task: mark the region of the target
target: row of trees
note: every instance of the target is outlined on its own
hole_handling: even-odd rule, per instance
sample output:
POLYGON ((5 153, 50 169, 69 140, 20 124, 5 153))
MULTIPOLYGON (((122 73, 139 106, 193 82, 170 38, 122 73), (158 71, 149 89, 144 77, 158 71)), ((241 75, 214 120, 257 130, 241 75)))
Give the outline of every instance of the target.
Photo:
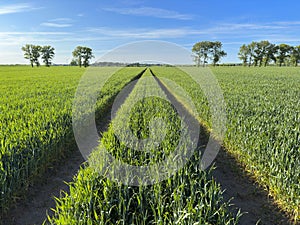
MULTIPOLYGON (((285 65, 292 65, 297 66, 300 61, 300 46, 291 46, 287 44, 281 44, 279 45, 273 44, 266 40, 258 42, 252 42, 247 45, 245 44, 241 46, 237 57, 243 61, 244 66, 262 66, 262 65, 266 66, 271 62, 280 66, 285 65)), ((194 54, 194 59, 197 66, 205 66, 211 60, 214 67, 221 59, 228 54, 222 49, 222 43, 218 41, 201 41, 203 42, 198 42, 193 46, 192 51, 194 54)), ((35 65, 40 66, 39 58, 41 57, 46 66, 49 67, 52 63, 55 53, 55 49, 49 45, 45 46, 27 44, 21 48, 24 52, 24 57, 29 60, 32 67, 35 65)), ((80 67, 84 66, 85 67, 89 66, 91 60, 94 56, 91 48, 82 46, 77 46, 72 53, 73 57, 70 65, 75 65, 80 67)))
POLYGON ((22 47, 22 51, 24 51, 24 58, 29 59, 31 65, 33 68, 34 64, 38 67, 39 66, 40 66, 39 58, 41 57, 46 66, 49 67, 51 64, 52 59, 53 59, 55 54, 54 50, 55 50, 53 47, 49 46, 43 46, 28 44, 26 44, 26 45, 22 47))
MULTIPOLYGON (((24 51, 24 58, 29 60, 32 67, 34 66, 34 63, 37 67, 40 66, 39 58, 41 57, 45 65, 48 67, 52 64, 52 61, 55 55, 55 50, 53 47, 49 46, 43 46, 28 44, 26 44, 26 45, 22 47, 22 51, 24 51)), ((84 66, 85 67, 89 66, 89 62, 94 56, 92 52, 92 49, 88 47, 79 46, 78 45, 72 53, 73 57, 71 64, 72 65, 84 66)))
POLYGON ((291 46, 287 44, 281 44, 279 45, 273 44, 266 40, 258 42, 253 42, 247 45, 245 44, 241 46, 238 54, 239 58, 243 61, 244 66, 263 66, 261 65, 267 66, 271 61, 276 65, 282 66, 283 65, 292 65, 297 66, 300 59, 300 46, 291 46))
POLYGON ((213 42, 211 41, 201 41, 203 42, 198 42, 193 46, 192 51, 194 54, 194 60, 197 66, 201 66, 200 65, 204 66, 209 62, 207 61, 211 60, 213 65, 214 66, 219 62, 221 58, 226 56, 227 54, 226 52, 222 50, 222 43, 218 41, 213 42))

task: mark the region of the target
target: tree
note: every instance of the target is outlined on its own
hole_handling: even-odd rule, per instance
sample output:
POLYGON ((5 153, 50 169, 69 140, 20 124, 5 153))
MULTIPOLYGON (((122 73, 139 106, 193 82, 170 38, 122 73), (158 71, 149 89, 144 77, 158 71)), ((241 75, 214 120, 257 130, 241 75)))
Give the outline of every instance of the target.
POLYGON ((249 63, 251 63, 250 60, 250 50, 248 45, 244 44, 240 47, 240 50, 238 54, 239 60, 240 58, 243 62, 243 65, 246 66, 248 62, 249 59, 249 63))
POLYGON ((254 62, 254 66, 257 66, 259 61, 263 59, 263 58, 260 45, 258 42, 251 42, 251 43, 247 45, 245 44, 240 47, 240 50, 238 54, 239 58, 242 60, 244 65, 247 65, 247 61, 249 68, 254 62))
POLYGON ((269 41, 265 40, 262 41, 258 43, 258 48, 260 48, 259 62, 259 66, 262 66, 263 60, 264 62, 264 66, 268 66, 267 65, 272 57, 273 57, 273 52, 275 45, 271 44, 269 41))
POLYGON ((264 66, 266 67, 270 60, 273 60, 276 65, 277 60, 276 57, 276 55, 278 51, 278 46, 274 44, 269 43, 269 44, 266 48, 265 61, 264 66))
POLYGON ((45 63, 46 67, 49 67, 51 65, 51 61, 53 58, 55 54, 54 51, 55 49, 53 47, 49 46, 43 46, 41 49, 42 58, 44 63, 45 63))
POLYGON ((250 67, 252 64, 253 59, 255 55, 256 42, 253 42, 248 45, 249 53, 249 62, 248 66, 250 67))
POLYGON ((29 59, 31 66, 32 67, 33 67, 34 61, 33 55, 32 51, 33 45, 27 44, 26 45, 22 47, 22 51, 24 51, 24 57, 25 59, 29 59))
POLYGON ((211 42, 207 41, 201 41, 203 42, 198 42, 193 46, 192 51, 195 55, 195 61, 197 62, 197 66, 200 66, 202 61, 204 63, 201 65, 205 66, 209 58, 209 51, 211 47, 211 42), (203 60, 203 61, 201 60, 202 58, 203 60))
POLYGON ((34 62, 37 65, 35 66, 40 66, 39 59, 41 50, 41 46, 29 44, 26 44, 26 45, 22 47, 22 49, 24 52, 24 58, 29 59, 30 61, 31 66, 33 67, 34 62))
POLYGON ((213 62, 213 66, 214 66, 219 62, 221 58, 227 55, 227 53, 226 52, 222 50, 222 43, 218 41, 214 42, 211 42, 211 53, 213 62))
POLYGON ((291 56, 291 60, 293 64, 293 65, 297 67, 298 65, 299 60, 300 62, 300 45, 298 46, 296 46, 292 48, 291 56))
POLYGON ((37 67, 41 66, 40 65, 39 60, 40 54, 42 47, 37 45, 32 45, 32 54, 33 60, 37 67))
POLYGON ((83 65, 85 67, 89 66, 89 60, 94 57, 91 48, 81 46, 77 46, 73 52, 72 54, 73 54, 74 59, 80 67, 83 65))
POLYGON ((267 46, 269 42, 267 41, 263 41, 259 42, 256 42, 254 52, 255 52, 254 57, 254 66, 255 66, 259 65, 261 68, 263 60, 263 59, 266 53, 266 46, 267 46))
POLYGON ((201 41, 203 42, 198 42, 193 46, 192 51, 194 54, 194 61, 196 62, 197 66, 201 66, 201 62, 204 67, 206 63, 208 63, 209 58, 210 60, 211 58, 214 66, 219 62, 221 58, 227 55, 227 53, 222 50, 222 43, 218 41, 214 42, 208 41, 201 41))
POLYGON ((281 67, 285 60, 290 57, 289 53, 290 54, 292 50, 292 46, 285 44, 280 44, 278 47, 278 55, 277 57, 279 62, 279 66, 281 67))
POLYGON ((83 55, 82 50, 83 47, 79 46, 78 45, 72 53, 74 58, 74 61, 77 61, 77 66, 78 64, 80 68, 82 65, 82 53, 83 55))
POLYGON ((78 64, 76 60, 74 59, 72 59, 71 63, 70 61, 70 66, 78 66, 78 64))
POLYGON ((92 49, 87 47, 84 47, 83 50, 83 65, 84 67, 88 67, 89 65, 89 60, 93 58, 94 57, 92 51, 92 49))

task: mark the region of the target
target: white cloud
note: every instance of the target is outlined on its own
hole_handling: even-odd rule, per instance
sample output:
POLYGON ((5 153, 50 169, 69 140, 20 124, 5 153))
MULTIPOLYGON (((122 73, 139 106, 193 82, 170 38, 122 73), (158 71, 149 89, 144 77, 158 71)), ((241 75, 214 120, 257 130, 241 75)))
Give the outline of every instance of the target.
POLYGON ((117 13, 125 15, 145 16, 149 16, 152 17, 170 19, 185 20, 189 20, 193 19, 193 16, 191 15, 178 13, 178 12, 159 8, 147 7, 142 7, 138 8, 104 8, 103 10, 117 13))
POLYGON ((73 20, 69 18, 57 18, 49 20, 46 22, 44 22, 40 24, 42 26, 58 28, 62 28, 71 27, 72 25, 73 20))
POLYGON ((33 8, 30 4, 26 3, 22 3, 18 4, 15 4, 0 6, 0 15, 16 13, 20 13, 21 12, 34 10, 36 8, 33 8))
POLYGON ((45 31, 47 32, 0 32, 0 37, 5 35, 9 36, 8 35, 16 36, 14 35, 24 35, 22 36, 31 35, 55 35, 55 36, 59 35, 63 35, 72 34, 68 32, 49 32, 45 31))
MULTIPOLYGON (((270 35, 282 35, 283 31, 287 31, 291 31, 291 25, 296 23, 286 23, 286 25, 280 24, 273 24, 265 23, 267 24, 243 23, 219 23, 205 28, 199 29, 187 27, 169 28, 160 29, 150 28, 115 29, 106 27, 90 28, 86 31, 106 37, 124 38, 135 39, 150 39, 179 38, 186 37, 199 36, 199 38, 218 39, 218 38, 222 39, 227 38, 233 39, 240 38, 240 39, 247 38, 266 38, 270 35)), ((286 32, 286 38, 293 36, 293 33, 289 34, 286 32)))
POLYGON ((200 31, 187 28, 175 28, 177 29, 169 28, 161 29, 145 28, 123 29, 114 29, 106 27, 100 27, 98 28, 91 28, 87 29, 87 32, 94 33, 103 36, 119 38, 149 39, 170 38, 177 38, 195 34, 199 34, 203 32, 200 31))
POLYGON ((72 25, 73 24, 60 23, 46 22, 42 23, 41 22, 41 26, 52 27, 58 28, 62 28, 71 27, 72 25))
POLYGON ((276 21, 278 22, 273 22, 273 24, 283 25, 286 26, 291 26, 300 25, 300 21, 276 21))
POLYGON ((54 18, 56 19, 52 19, 48 21, 55 22, 65 22, 65 23, 69 22, 73 22, 74 21, 70 18, 54 18))

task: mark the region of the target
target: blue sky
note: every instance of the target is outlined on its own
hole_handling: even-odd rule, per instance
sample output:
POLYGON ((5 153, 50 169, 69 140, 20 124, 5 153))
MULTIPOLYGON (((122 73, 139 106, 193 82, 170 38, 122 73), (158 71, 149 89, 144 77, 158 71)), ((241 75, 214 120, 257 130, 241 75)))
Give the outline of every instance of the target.
POLYGON ((190 50, 195 42, 206 40, 217 40, 222 42, 224 50, 229 54, 221 62, 238 62, 237 53, 241 45, 253 41, 268 40, 274 43, 287 43, 293 45, 300 45, 300 2, 295 0, 291 1, 260 1, 256 0, 248 1, 238 1, 170 0, 117 0, 113 1, 109 0, 63 1, 52 0, 34 1, 13 1, 0 1, 0 64, 28 63, 23 57, 21 47, 26 44, 52 45, 56 50, 56 55, 53 63, 68 63, 72 57, 71 53, 77 45, 89 46, 94 50, 95 60, 110 50, 118 46, 135 41, 152 40, 160 40, 175 43, 190 50))

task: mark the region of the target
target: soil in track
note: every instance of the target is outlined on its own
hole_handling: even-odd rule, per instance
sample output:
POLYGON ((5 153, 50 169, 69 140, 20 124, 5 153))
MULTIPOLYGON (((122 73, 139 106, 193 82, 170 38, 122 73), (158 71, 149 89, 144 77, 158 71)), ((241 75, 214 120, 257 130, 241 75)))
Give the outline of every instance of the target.
MULTIPOLYGON (((55 202, 54 197, 59 197, 61 192, 61 191, 68 192, 70 191, 66 182, 70 182, 77 173, 80 167, 85 161, 83 157, 78 149, 74 149, 63 159, 58 162, 50 168, 47 171, 43 176, 42 182, 30 186, 27 192, 26 196, 16 202, 10 211, 5 215, 0 223, 2 225, 41 225, 46 218, 47 214, 51 216, 54 212, 50 209, 55 207, 55 202)), ((107 112, 105 116, 97 125, 97 129, 100 134, 106 131, 109 123, 110 123, 110 112, 107 112)))
POLYGON ((231 204, 235 204, 231 208, 232 212, 237 212, 239 207, 244 214, 240 220, 240 225, 253 225, 257 224, 262 225, 287 225, 292 224, 287 216, 280 210, 271 197, 269 197, 268 192, 258 185, 253 178, 249 176, 238 162, 223 149, 221 149, 215 161, 216 168, 213 172, 213 176, 225 191, 223 195, 226 201, 232 198, 231 204))
MULTIPOLYGON (((59 197, 62 191, 70 193, 66 182, 71 182, 78 171, 85 161, 78 148, 73 146, 74 149, 68 151, 67 155, 62 159, 52 165, 52 167, 47 169, 40 182, 36 182, 26 191, 26 195, 16 201, 8 212, 4 215, 0 215, 0 225, 39 225, 43 223, 48 215, 53 215, 53 211, 51 209, 55 208, 55 202, 54 197, 59 197)), ((104 115, 96 121, 97 128, 99 135, 106 131, 110 122, 111 116, 111 105, 104 113, 104 115)), ((143 70, 142 72, 132 79, 132 81, 138 80, 146 70, 143 70)), ((123 102, 127 96, 123 96, 124 98, 119 102, 123 102)), ((134 87, 132 85, 129 94, 134 87)))
MULTIPOLYGON (((280 210, 269 196, 267 191, 262 188, 247 174, 242 166, 222 148, 214 162, 213 166, 216 167, 213 171, 212 175, 217 182, 221 185, 222 190, 224 190, 224 200, 227 201, 231 200, 232 206, 230 207, 230 211, 235 214, 240 210, 243 214, 240 220, 240 225, 287 225, 292 224, 287 216, 280 210)), ((203 151, 209 138, 209 133, 207 133, 205 128, 201 126, 198 147, 203 151)), ((180 104, 173 95, 161 81, 151 72, 162 89, 173 103, 180 104)), ((188 118, 192 115, 186 110, 185 114, 188 118)))

